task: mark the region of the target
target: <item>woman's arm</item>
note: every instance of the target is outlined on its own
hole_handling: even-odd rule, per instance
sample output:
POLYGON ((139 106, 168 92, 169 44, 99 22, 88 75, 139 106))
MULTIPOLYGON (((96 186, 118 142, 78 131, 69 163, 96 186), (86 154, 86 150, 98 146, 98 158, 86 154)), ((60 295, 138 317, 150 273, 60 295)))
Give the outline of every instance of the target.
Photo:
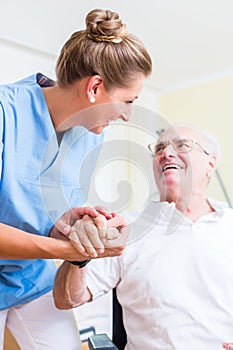
POLYGON ((88 214, 94 217, 98 215, 98 213, 95 209, 86 207, 77 207, 64 214, 62 218, 58 220, 58 224, 53 227, 50 233, 50 237, 46 237, 35 234, 28 233, 14 227, 1 223, 0 224, 0 259, 39 259, 37 258, 51 259, 78 260, 82 260, 89 256, 85 251, 78 252, 69 240, 65 236, 66 232, 70 232, 71 227, 77 219, 80 219, 84 215, 88 214))
POLYGON ((0 259, 37 259, 41 258, 46 259, 56 259, 75 260, 79 260, 86 259, 85 255, 78 253, 69 240, 61 240, 57 239, 24 232, 24 231, 18 229, 4 224, 0 224, 0 259))
MULTIPOLYGON (((0 224, 0 258, 3 259, 51 259, 74 260, 86 260, 89 256, 80 253, 75 249, 70 240, 62 240, 54 238, 41 236, 34 234, 27 233, 18 229, 8 226, 4 224, 0 224)), ((121 254, 123 250, 123 245, 106 249, 104 253, 97 257, 116 256, 121 254)))

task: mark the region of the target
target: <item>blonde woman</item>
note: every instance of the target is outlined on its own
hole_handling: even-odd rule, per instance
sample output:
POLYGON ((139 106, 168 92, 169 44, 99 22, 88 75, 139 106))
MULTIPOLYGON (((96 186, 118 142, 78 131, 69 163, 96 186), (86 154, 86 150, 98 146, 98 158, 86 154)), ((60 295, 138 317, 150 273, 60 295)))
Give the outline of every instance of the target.
MULTIPOLYGON (((85 214, 98 215, 94 209, 78 208, 84 203, 77 180, 81 165, 87 154, 96 148, 103 140, 102 131, 111 121, 120 118, 127 122, 129 118, 131 105, 139 95, 145 80, 151 72, 152 66, 150 56, 142 43, 127 31, 118 14, 109 10, 94 9, 86 17, 86 29, 74 32, 62 49, 57 61, 56 70, 56 82, 40 73, 33 75, 13 84, 0 87, 0 133, 1 137, 0 156, 0 255, 3 260, 0 261, 0 287, 1 291, 0 310, 0 348, 3 348, 3 336, 5 324, 10 329, 22 349, 75 350, 80 349, 80 342, 74 319, 69 311, 60 311, 54 307, 51 292, 53 286, 56 268, 52 259, 81 260, 88 255, 83 247, 83 254, 76 250, 69 240, 54 239, 61 233, 68 233, 71 225, 85 214), (52 227, 64 211, 68 211, 65 217, 66 227, 52 227)), ((89 186, 87 177, 85 186, 89 186)), ((120 254, 115 251, 111 254, 120 254)))

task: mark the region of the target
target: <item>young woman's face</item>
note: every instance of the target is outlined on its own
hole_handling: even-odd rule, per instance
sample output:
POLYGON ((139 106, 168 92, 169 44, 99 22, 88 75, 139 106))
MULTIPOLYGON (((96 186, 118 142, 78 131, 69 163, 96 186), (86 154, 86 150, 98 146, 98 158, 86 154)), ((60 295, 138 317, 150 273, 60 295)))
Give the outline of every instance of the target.
POLYGON ((140 74, 132 83, 129 88, 116 88, 109 91, 106 91, 103 85, 99 87, 96 96, 96 101, 91 108, 92 114, 87 121, 89 125, 87 126, 89 130, 96 134, 100 134, 105 127, 109 125, 110 122, 118 119, 122 119, 124 121, 129 121, 132 103, 137 99, 141 92, 145 79, 144 75, 140 74))
MULTIPOLYGON (((137 99, 141 92, 144 82, 146 78, 143 74, 139 74, 127 88, 113 88, 107 91, 105 88, 101 78, 96 79, 97 82, 92 83, 91 91, 94 92, 92 97, 94 97, 94 103, 90 103, 90 96, 88 97, 83 93, 81 100, 76 98, 77 91, 76 93, 77 86, 75 87, 73 95, 73 104, 70 108, 73 113, 71 113, 70 117, 65 119, 61 125, 57 129, 58 131, 62 131, 78 125, 82 126, 96 134, 100 134, 105 127, 109 125, 110 122, 121 118, 124 121, 129 121, 132 103, 137 99), (74 113, 75 109, 78 111, 74 113)), ((80 97, 80 90, 84 90, 86 85, 88 84, 88 78, 83 80, 84 86, 80 86, 80 82, 76 83, 79 87, 78 91, 80 97)))

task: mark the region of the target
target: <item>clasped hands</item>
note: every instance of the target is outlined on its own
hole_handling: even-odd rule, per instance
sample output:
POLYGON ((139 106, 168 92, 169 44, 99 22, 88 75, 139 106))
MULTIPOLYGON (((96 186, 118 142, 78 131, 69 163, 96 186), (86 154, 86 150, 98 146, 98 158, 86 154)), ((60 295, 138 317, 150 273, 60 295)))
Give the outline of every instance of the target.
POLYGON ((64 214, 56 223, 50 233, 51 237, 62 239, 69 239, 76 250, 86 258, 92 258, 121 255, 121 254, 124 249, 128 233, 128 227, 124 218, 117 214, 108 212, 105 208, 99 207, 94 208, 84 207, 75 207, 64 214))

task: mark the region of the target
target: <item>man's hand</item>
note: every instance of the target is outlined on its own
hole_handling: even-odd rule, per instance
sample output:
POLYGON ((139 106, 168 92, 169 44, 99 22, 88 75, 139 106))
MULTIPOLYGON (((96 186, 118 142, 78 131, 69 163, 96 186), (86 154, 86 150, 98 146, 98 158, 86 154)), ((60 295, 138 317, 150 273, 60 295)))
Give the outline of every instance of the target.
POLYGON ((79 253, 83 254, 84 250, 88 253, 90 257, 95 258, 103 253, 103 256, 109 256, 116 255, 118 248, 120 253, 124 248, 126 237, 126 229, 123 233, 123 229, 126 225, 125 219, 121 216, 115 214, 111 214, 111 217, 108 221, 105 216, 99 213, 96 217, 92 217, 86 214, 81 220, 77 220, 73 226, 69 234, 67 235, 75 248, 79 253), (105 253, 105 248, 109 249, 105 253), (115 254, 111 249, 115 250, 115 254))
MULTIPOLYGON (((56 223, 51 230, 49 234, 50 237, 65 240, 69 240, 68 235, 71 231, 72 227, 75 223, 78 220, 82 219, 84 215, 89 215, 93 217, 94 217, 98 216, 98 212, 95 208, 83 207, 75 207, 65 213, 56 223)), ((82 250, 80 246, 79 252, 85 257, 89 257, 89 255, 86 251, 84 247, 82 250)))
POLYGON ((96 208, 82 207, 77 207, 73 208, 67 212, 59 219, 49 233, 49 237, 66 240, 70 240, 74 248, 85 257, 94 258, 101 254, 101 256, 107 256, 120 255, 124 247, 124 239, 125 235, 119 235, 122 227, 126 225, 125 220, 121 216, 108 212, 106 208, 98 206, 96 208), (114 240, 114 242, 110 244, 110 240, 114 240), (114 250, 112 249, 114 243, 114 250), (108 248, 106 251, 104 247, 108 248))

